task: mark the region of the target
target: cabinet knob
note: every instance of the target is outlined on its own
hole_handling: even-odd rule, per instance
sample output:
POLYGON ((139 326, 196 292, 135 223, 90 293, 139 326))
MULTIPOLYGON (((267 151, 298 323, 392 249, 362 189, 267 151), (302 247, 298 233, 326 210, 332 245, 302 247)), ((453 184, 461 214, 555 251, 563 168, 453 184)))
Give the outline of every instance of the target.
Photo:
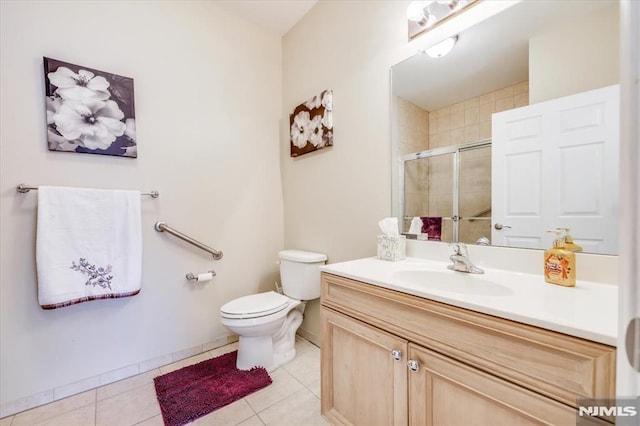
POLYGON ((391 351, 391 355, 394 360, 400 360, 402 356, 402 352, 400 350, 394 349, 392 350, 391 351))
POLYGON ((420 371, 419 370, 419 364, 417 360, 408 360, 407 365, 410 370, 414 372, 420 371))

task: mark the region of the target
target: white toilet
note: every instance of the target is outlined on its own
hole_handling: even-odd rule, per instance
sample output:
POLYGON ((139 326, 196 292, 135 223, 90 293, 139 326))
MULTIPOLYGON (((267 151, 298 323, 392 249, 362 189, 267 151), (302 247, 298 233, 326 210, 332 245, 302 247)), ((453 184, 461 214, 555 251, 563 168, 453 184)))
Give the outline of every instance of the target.
POLYGON ((319 266, 325 263, 327 256, 323 254, 297 250, 287 250, 279 252, 280 274, 283 294, 272 291, 241 297, 224 304, 220 309, 221 323, 240 337, 236 367, 246 371, 256 366, 261 366, 271 371, 293 359, 295 355, 295 334, 303 319, 304 301, 320 298, 320 273, 319 266))

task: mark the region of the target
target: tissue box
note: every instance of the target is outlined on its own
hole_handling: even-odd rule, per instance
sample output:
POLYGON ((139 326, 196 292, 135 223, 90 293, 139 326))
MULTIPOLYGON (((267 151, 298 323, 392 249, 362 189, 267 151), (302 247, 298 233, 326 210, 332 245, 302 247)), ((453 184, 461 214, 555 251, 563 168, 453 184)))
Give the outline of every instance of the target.
POLYGON ((380 259, 390 261, 398 261, 406 259, 406 237, 403 235, 397 236, 377 235, 377 258, 380 259))

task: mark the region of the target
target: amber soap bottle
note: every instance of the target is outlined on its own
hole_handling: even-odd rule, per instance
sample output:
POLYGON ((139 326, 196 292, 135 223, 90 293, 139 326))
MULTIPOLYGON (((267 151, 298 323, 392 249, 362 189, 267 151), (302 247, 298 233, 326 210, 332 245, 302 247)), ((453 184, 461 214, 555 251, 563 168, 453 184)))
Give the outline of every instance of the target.
POLYGON ((560 228, 549 232, 555 232, 559 237, 554 240, 552 248, 545 250, 544 255, 544 277, 546 282, 569 287, 575 286, 576 282, 576 267, 575 253, 569 250, 565 246, 565 230, 560 228))

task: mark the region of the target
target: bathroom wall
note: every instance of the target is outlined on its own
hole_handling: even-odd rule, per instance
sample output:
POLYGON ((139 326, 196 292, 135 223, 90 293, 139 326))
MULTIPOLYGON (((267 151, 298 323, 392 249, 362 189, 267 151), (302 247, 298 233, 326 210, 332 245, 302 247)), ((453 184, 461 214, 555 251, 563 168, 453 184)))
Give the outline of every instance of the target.
MULTIPOLYGON (((283 248, 283 204, 279 165, 279 122, 282 112, 282 55, 280 38, 221 9, 214 2, 2 1, 0 7, 1 26, 0 255, 1 411, 39 404, 225 343, 229 332, 219 323, 219 306, 235 297, 269 289, 277 278, 276 254, 283 248), (14 187, 23 182, 34 185, 57 185, 102 188, 159 190, 160 199, 142 198, 143 250, 143 281, 141 294, 131 298, 95 301, 45 312, 38 306, 34 251, 37 192, 18 194, 14 187), (139 159, 47 151, 45 135, 45 113, 42 55, 134 78, 139 159), (153 224, 161 220, 225 253, 220 262, 168 234, 155 232, 153 224), (214 280, 196 285, 185 281, 186 272, 203 272, 211 269, 218 273, 214 280)), ((327 249, 310 241, 308 248, 327 249)))
POLYGON ((530 103, 536 103, 615 84, 619 82, 619 2, 612 1, 609 6, 584 18, 567 22, 562 28, 550 31, 531 38, 529 55, 530 103))
MULTIPOLYGON (((377 220, 391 215, 391 188, 390 67, 414 54, 418 49, 427 47, 509 6, 515 2, 482 2, 460 16, 450 20, 411 42, 407 41, 406 9, 410 1, 385 1, 368 2, 346 1, 320 1, 283 39, 283 114, 280 150, 284 198, 285 228, 285 246, 328 253, 330 263, 376 255, 377 220), (334 147, 293 159, 289 157, 288 118, 294 107, 325 89, 333 89, 334 147)), ((320 341, 319 301, 308 303, 300 333, 315 341, 320 341)))

